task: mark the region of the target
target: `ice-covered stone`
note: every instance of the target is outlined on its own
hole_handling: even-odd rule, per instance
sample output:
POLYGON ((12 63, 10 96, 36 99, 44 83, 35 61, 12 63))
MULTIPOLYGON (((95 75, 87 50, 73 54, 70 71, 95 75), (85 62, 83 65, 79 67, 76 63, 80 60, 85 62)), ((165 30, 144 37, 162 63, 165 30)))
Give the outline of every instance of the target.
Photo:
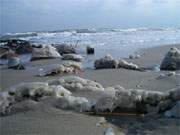
POLYGON ((54 58, 61 58, 61 56, 57 51, 55 47, 54 49, 54 47, 50 45, 46 45, 46 46, 41 47, 43 48, 33 48, 32 55, 31 61, 32 59, 32 61, 35 60, 43 59, 54 58))
POLYGON ((55 97, 59 98, 60 97, 65 97, 71 95, 72 93, 60 85, 56 85, 58 86, 50 86, 50 89, 52 89, 52 93, 54 94, 51 94, 55 97))
POLYGON ((118 61, 114 59, 113 58, 110 54, 107 54, 105 57, 100 59, 96 60, 94 64, 96 70, 97 69, 102 69, 113 68, 117 68, 118 66, 118 61))
POLYGON ((77 74, 81 72, 82 72, 83 68, 82 70, 82 66, 81 63, 75 62, 67 62, 63 64, 62 64, 57 67, 51 69, 43 72, 41 76, 49 76, 56 75, 61 74, 59 75, 64 74, 77 74))
POLYGON ((56 102, 56 107, 63 109, 70 109, 80 112, 88 111, 90 110, 92 106, 91 104, 86 98, 82 97, 69 96, 65 96, 60 98, 59 97, 57 104, 56 102))
MULTIPOLYGON (((145 113, 153 113, 150 111, 154 111, 159 112, 161 108, 159 106, 161 102, 165 102, 167 97, 167 94, 160 92, 154 91, 150 91, 135 89, 131 89, 127 90, 120 87, 120 89, 116 88, 115 95, 115 96, 112 94, 106 94, 106 96, 103 95, 102 98, 99 98, 96 103, 95 106, 96 111, 112 111, 118 111, 127 110, 131 112, 133 112, 140 113, 138 112, 145 113), (118 107, 121 110, 117 110, 118 107)), ((162 105, 161 103, 161 107, 163 107, 162 105)), ((172 104, 167 104, 170 105, 172 104)), ((111 89, 112 91, 112 88, 111 89)))
POLYGON ((52 94, 52 90, 50 89, 49 88, 48 83, 42 82, 31 82, 29 83, 22 83, 15 86, 10 89, 9 93, 15 97, 15 100, 20 101, 25 100, 23 99, 31 98, 37 100, 41 97, 46 96, 48 96, 52 94))
POLYGON ((178 50, 178 49, 174 47, 169 50, 169 51, 165 56, 161 64, 160 69, 163 70, 180 70, 180 50, 178 50))

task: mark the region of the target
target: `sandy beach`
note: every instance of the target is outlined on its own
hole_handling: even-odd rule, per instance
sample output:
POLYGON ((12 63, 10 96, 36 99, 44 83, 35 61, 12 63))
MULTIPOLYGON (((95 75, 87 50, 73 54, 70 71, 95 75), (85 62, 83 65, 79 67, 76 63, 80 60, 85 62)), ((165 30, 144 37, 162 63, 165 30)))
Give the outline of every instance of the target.
MULTIPOLYGON (((113 127, 114 131, 116 135, 153 135, 178 135, 180 132, 180 119, 158 117, 148 116, 150 117, 126 116, 94 116, 82 114, 67 110, 62 110, 55 107, 53 99, 47 98, 39 102, 29 101, 25 101, 16 105, 15 109, 12 111, 13 113, 9 115, 0 117, 0 135, 21 135, 25 134, 32 135, 50 135, 48 134, 57 135, 103 135, 104 131, 109 126, 113 127), (101 117, 105 117, 108 126, 101 127, 97 127, 96 124, 100 121, 101 117)), ((159 76, 163 73, 169 73, 169 71, 146 71, 142 72, 133 70, 123 69, 100 69, 102 70, 85 69, 83 73, 79 74, 78 76, 92 80, 100 83, 105 87, 119 85, 127 89, 140 89, 165 92, 169 90, 180 86, 180 75, 166 76, 160 79, 159 76)), ((25 82, 41 82, 61 77, 60 76, 44 77, 37 77, 39 67, 46 69, 50 68, 54 65, 62 63, 61 59, 50 59, 48 60, 43 60, 25 63, 26 70, 17 70, 2 68, 0 74, 1 78, 0 82, 0 91, 7 91, 11 87, 20 83, 25 82)), ((145 49, 139 50, 137 53, 141 55, 141 57, 137 59, 127 59, 127 61, 132 62, 142 67, 150 67, 154 65, 160 65, 161 62, 165 55, 171 47, 175 47, 180 49, 180 44, 174 45, 169 45, 145 49)), ((87 97, 88 98, 94 98, 98 97, 98 93, 80 92, 76 92, 72 95, 87 97)), ((180 74, 180 71, 176 71, 176 74, 180 74)))

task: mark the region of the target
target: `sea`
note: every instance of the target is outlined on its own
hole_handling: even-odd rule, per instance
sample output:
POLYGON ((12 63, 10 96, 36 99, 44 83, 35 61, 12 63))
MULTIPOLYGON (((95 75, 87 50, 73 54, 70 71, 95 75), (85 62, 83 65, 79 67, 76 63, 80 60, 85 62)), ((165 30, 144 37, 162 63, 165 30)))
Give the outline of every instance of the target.
MULTIPOLYGON (((71 45, 76 46, 77 52, 85 57, 85 63, 86 67, 92 67, 94 60, 104 56, 107 54, 111 54, 115 58, 127 58, 129 55, 134 53, 140 49, 152 47, 161 46, 172 44, 176 44, 180 43, 180 28, 132 28, 124 29, 116 28, 118 29, 101 28, 97 29, 91 28, 93 29, 71 29, 51 31, 25 32, 27 33, 8 33, 1 35, 0 39, 13 38, 17 38, 21 39, 26 40, 34 44, 50 45, 51 44, 60 44, 65 43, 71 45), (86 55, 86 46, 90 46, 95 48, 95 55, 86 55)), ((22 56, 23 61, 26 61, 28 56, 22 56)))

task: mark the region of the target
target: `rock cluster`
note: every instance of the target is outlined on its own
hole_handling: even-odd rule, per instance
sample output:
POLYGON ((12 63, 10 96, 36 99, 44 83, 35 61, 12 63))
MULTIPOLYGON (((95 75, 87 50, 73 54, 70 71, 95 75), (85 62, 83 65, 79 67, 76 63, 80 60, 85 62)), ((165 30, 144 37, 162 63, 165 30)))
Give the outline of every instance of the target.
POLYGON ((108 54, 108 55, 105 56, 105 57, 95 61, 94 65, 95 67, 95 69, 105 69, 109 68, 107 69, 118 68, 123 68, 127 69, 136 70, 143 71, 143 68, 141 68, 137 65, 132 63, 130 63, 122 59, 118 60, 115 60, 112 56, 108 54))
POLYGON ((167 54, 165 56, 161 64, 160 69, 163 70, 180 70, 180 50, 178 50, 178 49, 174 47, 175 48, 171 48, 167 54))
POLYGON ((18 39, 9 39, 7 40, 1 40, 0 43, 3 43, 3 47, 5 47, 9 49, 10 50, 16 51, 14 52, 18 54, 22 54, 31 53, 32 52, 32 48, 31 44, 27 41, 18 39))

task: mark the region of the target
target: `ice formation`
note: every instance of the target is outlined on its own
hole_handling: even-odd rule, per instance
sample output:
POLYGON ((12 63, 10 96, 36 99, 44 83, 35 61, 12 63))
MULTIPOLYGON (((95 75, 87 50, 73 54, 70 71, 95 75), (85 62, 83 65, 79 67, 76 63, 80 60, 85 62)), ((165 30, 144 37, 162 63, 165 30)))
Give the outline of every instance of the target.
POLYGON ((93 81, 86 79, 81 78, 76 76, 64 76, 66 77, 62 77, 58 79, 52 80, 49 81, 49 85, 61 85, 65 88, 71 91, 71 92, 76 91, 103 91, 104 89, 102 85, 94 81, 93 81))

